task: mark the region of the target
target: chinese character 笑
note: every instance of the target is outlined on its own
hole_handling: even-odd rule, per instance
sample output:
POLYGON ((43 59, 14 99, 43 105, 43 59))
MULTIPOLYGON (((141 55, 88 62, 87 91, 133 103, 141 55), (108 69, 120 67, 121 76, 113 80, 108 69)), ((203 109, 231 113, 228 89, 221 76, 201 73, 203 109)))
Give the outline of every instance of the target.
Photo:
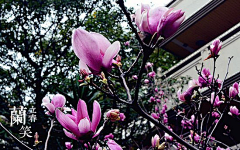
POLYGON ((30 129, 32 128, 30 126, 26 126, 24 127, 23 125, 19 131, 21 132, 18 134, 22 134, 23 136, 19 138, 24 138, 25 136, 29 137, 33 137, 30 135, 32 133, 30 129))

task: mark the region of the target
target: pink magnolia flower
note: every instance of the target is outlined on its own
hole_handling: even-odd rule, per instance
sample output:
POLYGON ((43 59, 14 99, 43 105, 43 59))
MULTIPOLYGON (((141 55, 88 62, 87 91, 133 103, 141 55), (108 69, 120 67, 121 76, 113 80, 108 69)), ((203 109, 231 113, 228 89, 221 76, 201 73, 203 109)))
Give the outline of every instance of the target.
POLYGON ((136 11, 135 16, 135 22, 141 32, 146 32, 152 35, 156 33, 157 33, 158 37, 161 36, 165 38, 167 38, 176 32, 179 27, 185 18, 184 13, 182 10, 179 10, 173 11, 173 9, 168 9, 167 7, 163 7, 159 6, 160 7, 150 8, 151 7, 147 4, 141 4, 141 8, 136 11))
POLYGON ((165 133, 164 137, 165 135, 165 140, 172 141, 173 141, 173 137, 171 136, 167 133, 165 133))
POLYGON ((185 130, 186 128, 191 129, 193 127, 193 123, 189 120, 182 119, 184 120, 181 121, 181 125, 185 130))
POLYGON ((192 100, 191 99, 192 95, 195 88, 196 87, 191 87, 189 88, 185 91, 186 92, 181 93, 181 89, 179 89, 177 93, 178 99, 182 101, 183 102, 192 100))
POLYGON ((165 103, 163 106, 163 109, 167 110, 167 105, 165 103))
POLYGON ((149 100, 150 104, 152 102, 155 102, 155 99, 152 95, 149 100))
POLYGON ((137 75, 133 75, 132 77, 135 81, 136 79, 137 81, 138 77, 137 75))
POLYGON ((68 150, 72 149, 73 147, 74 146, 70 143, 72 142, 65 142, 65 145, 68 150))
POLYGON ((147 68, 151 68, 153 65, 153 63, 149 62, 147 62, 145 66, 146 70, 147 68))
POLYGON ((93 106, 92 120, 91 122, 88 113, 86 102, 80 99, 77 106, 77 110, 76 112, 73 108, 72 111, 72 115, 63 113, 58 109, 56 109, 56 117, 60 124, 65 128, 64 131, 65 135, 75 140, 82 140, 91 138, 95 136, 97 136, 96 131, 96 129, 100 121, 101 117, 101 109, 99 103, 96 101, 94 101, 93 106))
MULTIPOLYGON (((194 140, 196 143, 200 142, 201 136, 200 136, 196 133, 195 133, 194 138, 194 140)), ((193 130, 191 130, 190 133, 189 137, 192 139, 193 137, 193 130)))
POLYGON ((230 106, 230 110, 229 115, 232 115, 230 116, 234 115, 238 116, 239 115, 239 111, 237 107, 235 106, 230 106))
POLYGON ((209 69, 203 68, 202 73, 201 73, 203 77, 207 78, 210 77, 211 74, 209 69))
POLYGON ((126 46, 130 46, 130 41, 127 41, 123 44, 126 46))
POLYGON ((215 39, 211 45, 210 44, 210 49, 211 53, 205 60, 209 59, 210 58, 217 57, 220 50, 222 46, 222 42, 218 39, 216 39, 216 41, 215 39))
POLYGON ((152 136, 151 143, 153 148, 158 147, 159 146, 159 142, 160 138, 157 134, 153 137, 152 136))
POLYGON ((107 135, 104 137, 104 140, 113 139, 114 137, 115 136, 111 133, 107 135))
POLYGON ((198 124, 198 119, 195 120, 195 115, 192 115, 190 120, 193 125, 195 121, 195 124, 198 124))
POLYGON ((148 73, 148 77, 153 78, 157 75, 156 74, 153 70, 152 72, 148 73))
POLYGON ((73 47, 74 51, 77 56, 81 61, 81 64, 85 63, 90 69, 91 70, 93 74, 99 74, 102 70, 103 69, 106 71, 110 72, 112 68, 112 65, 113 59, 118 53, 120 49, 120 45, 119 41, 117 41, 112 44, 102 35, 98 33, 90 32, 88 32, 85 30, 79 28, 73 31, 72 42, 73 47))
POLYGON ((149 82, 148 78, 147 80, 146 78, 144 81, 145 84, 148 84, 149 82))
POLYGON ((212 112, 212 116, 215 118, 219 118, 220 116, 218 112, 212 112))
POLYGON ((42 105, 46 106, 50 113, 50 114, 54 114, 55 113, 55 109, 58 108, 64 108, 64 107, 66 100, 64 96, 60 94, 56 94, 55 96, 54 94, 54 98, 53 96, 51 103, 48 97, 44 97, 42 101, 42 105))
POLYGON ((126 117, 124 114, 125 113, 120 113, 120 121, 124 121, 126 117))
POLYGON ((205 79, 200 76, 199 75, 198 81, 200 85, 201 88, 206 87, 209 85, 208 80, 205 79))
MULTIPOLYGON (((163 121, 164 124, 167 124, 168 122, 168 117, 166 116, 164 116, 163 121)), ((166 114, 166 113, 165 112, 165 114, 166 114)))
POLYGON ((217 94, 216 98, 215 95, 214 91, 212 94, 211 92, 211 105, 212 103, 215 108, 216 107, 217 107, 221 106, 219 105, 225 102, 224 101, 220 101, 219 97, 217 94), (215 98, 215 102, 214 100, 214 96, 215 98), (214 105, 213 103, 214 102, 214 105))
POLYGON ((155 119, 159 119, 160 117, 159 118, 159 114, 155 113, 152 113, 151 116, 155 119))
POLYGON ((227 148, 225 149, 218 146, 216 150, 230 150, 230 148, 227 148))
POLYGON ((102 146, 101 148, 100 146, 97 142, 95 149, 96 150, 102 150, 102 146))
POLYGON ((110 150, 122 150, 121 146, 117 144, 114 140, 108 139, 108 140, 107 144, 110 150))
POLYGON ((190 80, 188 84, 189 87, 199 87, 200 85, 199 81, 194 79, 192 80, 190 80))
POLYGON ((216 82, 218 86, 218 88, 221 88, 223 81, 219 79, 217 79, 216 82))
POLYGON ((239 84, 236 82, 235 82, 232 87, 229 88, 229 96, 230 98, 234 98, 238 95, 239 91, 239 84))
POLYGON ((201 87, 206 87, 210 85, 212 81, 213 76, 211 74, 209 69, 204 68, 201 73, 202 76, 199 76, 198 81, 200 87, 203 88, 201 87))
POLYGON ((164 91, 160 90, 162 91, 159 91, 159 95, 162 96, 164 95, 164 91))
POLYGON ((119 113, 121 112, 117 109, 111 109, 113 110, 109 110, 106 115, 106 117, 112 121, 113 122, 118 121, 121 120, 119 121, 124 121, 125 117, 126 118, 124 114, 123 113, 119 113))
POLYGON ((165 113, 167 109, 167 105, 165 103, 162 107, 161 114, 165 114, 165 113))
POLYGON ((188 149, 179 143, 177 143, 177 150, 186 150, 188 149))

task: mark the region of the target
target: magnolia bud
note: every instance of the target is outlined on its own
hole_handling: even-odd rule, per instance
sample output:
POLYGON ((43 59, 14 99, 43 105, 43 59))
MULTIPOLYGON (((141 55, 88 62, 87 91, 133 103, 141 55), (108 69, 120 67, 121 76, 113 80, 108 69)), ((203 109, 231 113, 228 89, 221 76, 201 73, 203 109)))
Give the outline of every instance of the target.
POLYGON ((120 113, 118 109, 111 109, 113 110, 109 110, 106 115, 107 117, 108 118, 113 122, 117 121, 121 119, 120 117, 120 113))

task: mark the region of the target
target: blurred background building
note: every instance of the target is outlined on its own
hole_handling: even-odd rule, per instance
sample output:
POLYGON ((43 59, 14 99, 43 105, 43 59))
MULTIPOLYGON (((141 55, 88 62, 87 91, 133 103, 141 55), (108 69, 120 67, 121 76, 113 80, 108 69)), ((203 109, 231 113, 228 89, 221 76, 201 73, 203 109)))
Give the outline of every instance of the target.
MULTIPOLYGON (((240 81, 240 26, 240 0, 173 0, 166 6, 168 7, 178 9, 185 11, 186 18, 180 28, 172 37, 165 39, 160 46, 167 51, 168 51, 181 58, 183 60, 162 74, 164 78, 176 78, 187 75, 194 79, 198 79, 198 75, 195 66, 200 68, 203 62, 205 68, 209 68, 212 73, 213 68, 213 60, 211 59, 204 61, 204 59, 210 54, 209 47, 213 40, 219 38, 223 43, 219 58, 217 60, 216 73, 222 81, 227 73, 228 57, 234 56, 231 62, 227 78, 223 86, 228 87, 234 83, 240 81)), ((214 134, 215 138, 231 146, 240 142, 240 138, 239 137, 240 133, 238 120, 233 118, 226 114, 224 116, 227 122, 220 122, 214 134), (224 131, 223 126, 228 125, 232 130, 231 136, 236 140, 235 142, 223 134, 224 131)), ((169 120, 176 124, 175 115, 173 111, 169 109, 169 120)), ((210 95, 210 91, 206 90, 202 93, 208 96, 210 95)), ((182 107, 188 107, 187 105, 181 104, 182 107)), ((174 107, 172 102, 169 106, 174 107)))

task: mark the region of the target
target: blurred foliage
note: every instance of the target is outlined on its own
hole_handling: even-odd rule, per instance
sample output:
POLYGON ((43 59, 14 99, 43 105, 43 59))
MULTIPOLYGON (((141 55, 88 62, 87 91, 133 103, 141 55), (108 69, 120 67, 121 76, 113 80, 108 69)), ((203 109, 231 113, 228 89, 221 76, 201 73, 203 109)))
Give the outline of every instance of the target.
MULTIPOLYGON (((113 1, 95 0, 0 0, 1 5, 0 44, 0 102, 0 106, 1 115, 5 116, 10 120, 10 108, 14 106, 19 107, 21 104, 28 108, 32 106, 36 107, 37 111, 38 119, 36 123, 32 125, 32 133, 39 132, 41 142, 39 149, 43 148, 49 126, 49 120, 44 114, 44 110, 41 105, 43 97, 47 94, 54 94, 59 93, 64 95, 68 101, 67 106, 75 108, 79 98, 84 99, 89 105, 89 113, 92 112, 92 100, 99 100, 103 113, 112 108, 120 108, 126 115, 126 121, 119 123, 109 123, 101 136, 113 132, 119 144, 125 147, 136 147, 138 143, 141 145, 145 138, 138 138, 146 135, 144 131, 148 132, 151 128, 150 123, 139 117, 132 109, 109 98, 92 87, 84 86, 79 88, 78 62, 78 58, 75 56, 71 47, 71 40, 72 30, 79 27, 94 32, 98 32, 104 35, 112 42, 117 40, 121 42, 121 50, 119 54, 122 56, 123 70, 126 70, 135 60, 139 51, 139 46, 129 28, 126 24, 126 20, 121 11, 113 1), (130 41, 130 46, 123 45, 125 41, 130 41)), ((178 62, 177 58, 161 49, 156 49, 150 59, 154 64, 155 71, 160 65, 163 70, 166 70, 178 62)), ((61 126, 55 126, 49 142, 49 147, 57 145, 58 149, 62 149, 65 141, 69 140, 62 131, 61 126)), ((6 132, 0 131, 0 138, 1 140, 0 145, 8 149, 15 147, 23 148, 18 143, 14 142, 12 138, 7 136, 6 132)), ((129 84, 129 88, 134 92, 135 80, 132 80, 131 76, 137 73, 141 62, 141 57, 140 60, 130 74, 126 77, 129 84)), ((125 89, 120 87, 122 86, 117 79, 113 79, 115 86, 120 97, 126 98, 125 89)), ((5 124, 18 138, 20 126, 10 128, 8 122, 5 124)), ((34 139, 30 139, 24 138, 23 140, 28 142, 28 146, 32 147, 34 139)), ((118 69, 113 69, 113 73, 119 74, 118 69)), ((128 11, 133 12, 132 7, 128 11)), ((144 98, 142 101, 148 100, 144 98)))

